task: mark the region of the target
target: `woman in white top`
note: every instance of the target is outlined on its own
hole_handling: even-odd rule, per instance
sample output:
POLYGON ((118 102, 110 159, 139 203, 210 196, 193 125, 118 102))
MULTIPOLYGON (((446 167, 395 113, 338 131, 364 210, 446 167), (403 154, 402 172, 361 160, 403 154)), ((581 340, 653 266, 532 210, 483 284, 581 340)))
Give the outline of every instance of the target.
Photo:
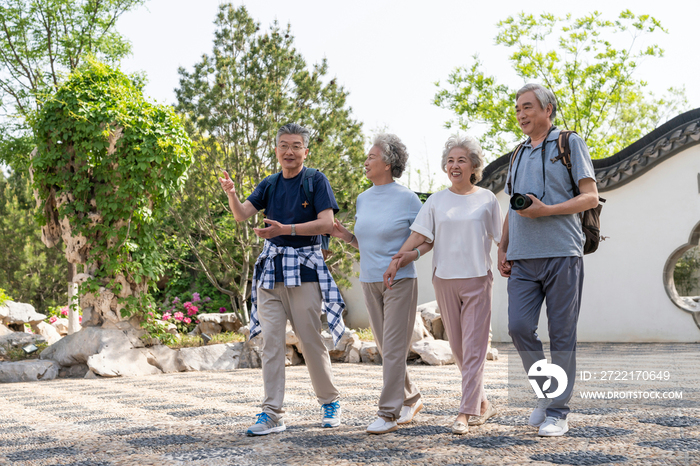
POLYGON ((467 136, 451 136, 446 143, 442 158, 442 167, 447 173, 452 184, 450 188, 437 192, 428 198, 411 227, 412 233, 393 260, 384 275, 386 285, 391 286, 397 271, 421 255, 418 247, 426 242, 434 243, 433 262, 433 284, 441 315, 456 363, 462 374, 462 398, 458 416, 452 427, 453 433, 466 434, 469 425, 480 425, 497 412, 487 399, 483 387, 483 372, 490 328, 492 281, 490 250, 492 242, 500 243, 502 224, 501 210, 495 195, 490 191, 474 185, 481 179, 484 163, 482 149, 474 138, 467 136))
MULTIPOLYGON (((396 253, 411 233, 410 227, 423 205, 414 192, 393 181, 403 173, 408 156, 405 146, 396 135, 380 134, 375 138, 364 165, 366 176, 374 185, 359 195, 357 200, 354 233, 350 233, 338 220, 332 234, 360 250, 360 280, 374 337, 383 360, 383 386, 379 401, 378 418, 366 428, 368 433, 381 434, 399 429, 397 424, 409 423, 423 405, 420 392, 412 382, 406 370, 406 359, 415 319, 417 302, 417 275, 413 264, 402 269, 395 277, 393 289, 388 289, 383 282, 383 275, 396 253)), ((419 247, 424 254, 432 248, 432 244, 426 243, 419 247)))

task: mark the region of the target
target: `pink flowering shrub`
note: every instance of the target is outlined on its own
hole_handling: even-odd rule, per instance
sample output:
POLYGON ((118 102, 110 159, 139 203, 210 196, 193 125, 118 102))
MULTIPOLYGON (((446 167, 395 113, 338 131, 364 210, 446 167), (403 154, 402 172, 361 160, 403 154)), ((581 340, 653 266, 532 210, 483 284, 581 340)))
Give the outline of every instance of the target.
POLYGON ((190 295, 186 295, 178 297, 167 298, 157 309, 161 321, 171 323, 176 325, 179 333, 188 333, 192 331, 199 322, 196 318, 197 315, 205 313, 220 313, 227 312, 226 307, 219 307, 221 303, 217 303, 209 297, 202 297, 198 292, 194 292, 190 295))
MULTIPOLYGON (((69 310, 69 306, 49 306, 44 313, 47 317, 45 320, 46 323, 52 324, 60 318, 68 318, 69 310)), ((79 321, 82 322, 82 309, 79 309, 79 321)))

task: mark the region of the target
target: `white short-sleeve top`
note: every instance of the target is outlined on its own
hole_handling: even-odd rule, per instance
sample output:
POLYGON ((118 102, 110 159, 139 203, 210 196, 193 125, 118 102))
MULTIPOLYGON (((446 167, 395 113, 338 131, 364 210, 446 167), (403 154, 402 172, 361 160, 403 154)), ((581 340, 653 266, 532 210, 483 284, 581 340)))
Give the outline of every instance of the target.
POLYGON ((428 198, 411 226, 412 230, 428 238, 428 242, 434 242, 432 267, 435 275, 443 279, 469 278, 486 276, 492 265, 490 256, 491 244, 500 242, 503 222, 500 207, 494 194, 486 189, 478 188, 475 192, 464 195, 457 194, 447 189, 435 193, 428 198))

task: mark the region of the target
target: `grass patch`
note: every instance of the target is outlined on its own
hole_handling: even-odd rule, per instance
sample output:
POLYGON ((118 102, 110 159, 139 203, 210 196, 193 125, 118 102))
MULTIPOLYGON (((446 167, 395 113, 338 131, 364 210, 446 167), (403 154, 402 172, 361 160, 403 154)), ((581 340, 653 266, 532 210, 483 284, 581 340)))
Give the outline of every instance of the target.
MULTIPOLYGON (((245 335, 235 332, 225 332, 222 333, 211 335, 211 340, 208 345, 225 343, 244 342, 245 340, 245 335)), ((200 336, 185 335, 181 335, 181 337, 174 345, 168 345, 170 348, 175 349, 204 346, 204 342, 200 336)))
POLYGON ((371 328, 362 328, 358 329, 354 329, 357 335, 361 341, 374 341, 374 337, 371 328))
POLYGON ((0 354, 0 362, 13 362, 25 360, 35 359, 39 359, 41 352, 49 345, 45 342, 41 343, 37 343, 35 344, 39 349, 35 352, 29 355, 25 354, 21 347, 13 347, 10 345, 5 345, 1 347, 0 354))

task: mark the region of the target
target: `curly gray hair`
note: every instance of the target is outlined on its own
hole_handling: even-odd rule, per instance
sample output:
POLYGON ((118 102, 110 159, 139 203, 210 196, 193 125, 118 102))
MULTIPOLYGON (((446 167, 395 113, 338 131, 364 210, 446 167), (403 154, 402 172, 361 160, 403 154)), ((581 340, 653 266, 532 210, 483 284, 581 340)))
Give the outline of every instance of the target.
POLYGON ((455 148, 463 148, 467 153, 475 173, 471 174, 470 182, 474 184, 481 180, 485 162, 481 146, 475 138, 467 135, 463 136, 457 135, 453 135, 448 138, 442 154, 441 168, 446 172, 447 159, 451 150, 455 148))
POLYGON ((406 147, 396 135, 392 134, 383 133, 378 135, 374 138, 373 145, 379 147, 382 153, 382 160, 387 164, 391 166, 391 174, 393 178, 400 178, 406 167, 408 156, 406 147))
POLYGON ((554 121, 556 115, 557 107, 556 97, 551 90, 539 84, 533 83, 529 83, 516 92, 516 100, 525 93, 531 91, 535 94, 543 110, 546 109, 548 104, 552 104, 552 112, 550 116, 550 121, 554 121))

